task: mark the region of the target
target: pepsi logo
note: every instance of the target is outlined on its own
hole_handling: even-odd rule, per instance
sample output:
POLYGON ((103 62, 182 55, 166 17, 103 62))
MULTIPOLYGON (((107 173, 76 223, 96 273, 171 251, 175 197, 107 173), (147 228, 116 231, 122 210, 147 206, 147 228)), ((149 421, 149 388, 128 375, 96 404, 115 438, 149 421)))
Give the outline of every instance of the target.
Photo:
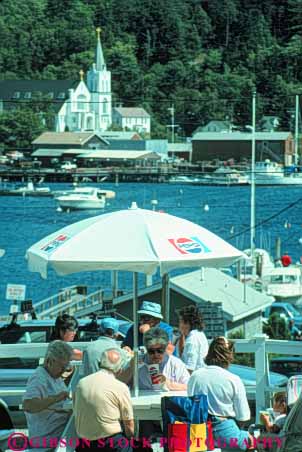
POLYGON ((179 237, 181 238, 173 239, 168 239, 168 240, 180 253, 185 255, 192 254, 196 254, 207 253, 211 252, 210 248, 206 245, 197 237, 179 237))

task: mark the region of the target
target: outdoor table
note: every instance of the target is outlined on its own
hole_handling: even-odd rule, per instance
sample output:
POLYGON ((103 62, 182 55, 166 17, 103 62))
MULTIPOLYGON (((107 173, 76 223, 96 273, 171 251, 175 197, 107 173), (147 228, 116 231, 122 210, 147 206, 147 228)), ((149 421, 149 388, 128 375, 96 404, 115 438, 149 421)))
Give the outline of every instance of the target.
POLYGON ((144 390, 140 390, 138 395, 136 398, 135 396, 131 397, 134 413, 134 417, 136 421, 145 420, 161 420, 161 398, 165 396, 171 396, 175 395, 182 396, 187 396, 187 391, 164 391, 144 390))
MULTIPOLYGON (((133 406, 134 413, 134 417, 136 421, 145 420, 161 420, 161 398, 164 396, 174 396, 172 395, 186 396, 188 392, 184 391, 160 391, 144 390, 140 390, 137 397, 133 396, 131 399, 133 406)), ((64 401, 63 408, 65 410, 72 410, 72 399, 68 399, 64 401)))

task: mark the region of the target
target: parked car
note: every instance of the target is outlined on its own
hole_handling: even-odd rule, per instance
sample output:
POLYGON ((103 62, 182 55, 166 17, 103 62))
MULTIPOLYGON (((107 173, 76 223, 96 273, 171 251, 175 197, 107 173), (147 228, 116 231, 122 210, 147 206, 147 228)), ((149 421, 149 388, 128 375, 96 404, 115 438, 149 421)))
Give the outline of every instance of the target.
POLYGON ((64 162, 61 166, 61 169, 64 170, 72 170, 77 168, 77 165, 76 164, 69 161, 64 162))
MULTIPOLYGON (((24 344, 37 343, 44 343, 49 341, 54 329, 55 319, 47 319, 41 320, 38 319, 34 320, 22 320, 16 323, 12 323, 8 324, 0 323, 0 343, 5 344, 24 344)), ((34 372, 39 363, 39 358, 24 358, 20 352, 20 357, 0 358, 0 395, 2 389, 24 389, 28 379, 34 372)), ((84 319, 77 319, 80 324, 74 341, 85 342, 96 340, 99 336, 99 328, 101 319, 82 318, 84 319)), ((24 423, 24 416, 19 410, 19 406, 22 401, 22 395, 12 395, 10 396, 2 396, 3 401, 10 409, 15 423, 22 425, 22 420, 24 423)), ((124 320, 119 320, 119 329, 120 341, 125 335, 127 329, 131 324, 124 320)), ((1 408, 0 410, 0 422, 1 420, 1 408)))
MULTIPOLYGON (((256 369, 247 366, 231 364, 228 370, 236 375, 240 377, 247 389, 248 400, 254 400, 256 393, 256 369)), ((271 386, 279 387, 285 389, 287 384, 288 378, 280 373, 270 372, 269 375, 269 381, 271 386)))
MULTIPOLYGON (((23 320, 6 324, 4 322, 0 322, 0 343, 4 344, 41 343, 49 342, 51 336, 54 330, 55 319, 37 319, 33 320, 23 320)), ((99 336, 99 329, 101 318, 96 319, 86 318, 78 319, 79 327, 76 335, 74 341, 85 342, 97 339, 99 336)), ((119 320, 119 334, 121 339, 125 336, 126 332, 129 327, 130 323, 124 320, 119 320)), ((6 367, 2 357, 0 360, 0 369, 6 367)), ((111 316, 111 311, 109 311, 107 316, 111 316)), ((20 369, 20 364, 15 367, 20 369)))
POLYGON ((277 372, 280 374, 287 375, 285 376, 290 377, 294 375, 302 375, 302 356, 283 356, 281 357, 271 358, 270 363, 270 369, 275 372, 277 372))
POLYGON ((281 316, 288 322, 291 320, 294 320, 296 326, 300 329, 302 328, 302 316, 300 312, 298 310, 293 304, 284 302, 274 302, 273 304, 265 309, 263 314, 264 320, 268 320, 269 316, 275 313, 279 314, 281 316))

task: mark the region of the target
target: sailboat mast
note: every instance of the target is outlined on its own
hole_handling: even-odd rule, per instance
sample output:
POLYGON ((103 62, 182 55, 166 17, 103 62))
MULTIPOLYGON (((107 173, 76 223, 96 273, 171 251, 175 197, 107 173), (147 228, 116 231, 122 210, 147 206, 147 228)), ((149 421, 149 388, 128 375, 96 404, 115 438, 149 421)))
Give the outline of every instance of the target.
POLYGON ((296 99, 295 106, 295 139, 294 158, 294 164, 297 165, 299 164, 298 144, 299 142, 299 95, 296 95, 295 98, 296 99))
POLYGON ((252 102, 252 144, 251 167, 251 212, 250 217, 251 221, 250 228, 251 229, 250 234, 250 239, 251 257, 253 268, 253 272, 254 274, 256 269, 255 266, 255 165, 256 143, 256 135, 255 137, 256 129, 256 91, 253 91, 252 102))

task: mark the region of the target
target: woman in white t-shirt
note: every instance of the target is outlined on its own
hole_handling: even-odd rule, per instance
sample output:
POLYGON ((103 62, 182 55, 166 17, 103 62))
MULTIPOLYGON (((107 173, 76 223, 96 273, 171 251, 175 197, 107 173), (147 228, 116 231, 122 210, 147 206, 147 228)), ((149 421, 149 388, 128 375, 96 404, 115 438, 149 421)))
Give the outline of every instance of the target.
POLYGON ((208 340, 203 332, 204 324, 202 315, 197 306, 191 305, 183 308, 179 311, 179 328, 181 335, 176 345, 175 355, 179 357, 185 364, 189 372, 191 373, 195 370, 204 366, 204 359, 208 352, 208 340))

